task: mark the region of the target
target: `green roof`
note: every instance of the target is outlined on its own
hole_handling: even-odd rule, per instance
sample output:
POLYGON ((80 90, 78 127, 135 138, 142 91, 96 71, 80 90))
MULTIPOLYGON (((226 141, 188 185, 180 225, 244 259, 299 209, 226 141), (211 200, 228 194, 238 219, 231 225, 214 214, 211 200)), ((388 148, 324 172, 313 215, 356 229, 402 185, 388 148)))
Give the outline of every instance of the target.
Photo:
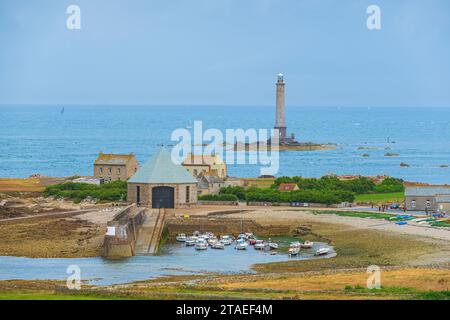
POLYGON ((172 161, 171 155, 163 146, 158 152, 149 159, 128 181, 128 182, 134 183, 197 183, 197 180, 193 178, 185 168, 180 165, 176 164, 172 161))

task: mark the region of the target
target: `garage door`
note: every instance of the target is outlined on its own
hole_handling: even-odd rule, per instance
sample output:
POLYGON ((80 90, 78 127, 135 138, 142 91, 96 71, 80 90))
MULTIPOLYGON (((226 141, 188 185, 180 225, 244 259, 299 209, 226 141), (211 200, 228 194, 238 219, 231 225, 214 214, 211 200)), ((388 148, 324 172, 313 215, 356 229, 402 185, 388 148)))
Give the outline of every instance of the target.
POLYGON ((152 208, 174 208, 174 189, 175 188, 163 186, 165 187, 156 187, 152 188, 152 208))

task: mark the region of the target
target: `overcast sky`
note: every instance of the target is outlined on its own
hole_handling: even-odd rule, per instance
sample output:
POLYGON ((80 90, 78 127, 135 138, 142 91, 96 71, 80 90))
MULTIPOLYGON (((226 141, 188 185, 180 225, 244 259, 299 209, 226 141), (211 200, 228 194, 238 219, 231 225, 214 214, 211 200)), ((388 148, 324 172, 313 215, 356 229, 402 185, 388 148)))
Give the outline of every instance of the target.
POLYGON ((60 104, 83 105, 111 104, 180 105, 274 105, 276 74, 284 72, 286 81, 286 103, 291 106, 450 106, 450 1, 446 0, 151 0, 38 0, 0 0, 0 104, 60 104), (381 8, 382 30, 370 31, 366 28, 367 6, 375 4, 381 8), (66 25, 66 9, 71 3, 81 7, 81 30, 67 30, 66 25))

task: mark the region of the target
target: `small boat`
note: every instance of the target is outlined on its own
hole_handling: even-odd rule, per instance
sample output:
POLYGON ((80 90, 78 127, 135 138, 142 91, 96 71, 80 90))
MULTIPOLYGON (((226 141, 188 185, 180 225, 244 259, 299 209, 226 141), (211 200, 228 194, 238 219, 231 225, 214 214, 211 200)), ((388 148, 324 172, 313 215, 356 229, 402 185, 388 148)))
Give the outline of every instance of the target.
POLYGON ((191 238, 193 237, 188 237, 187 239, 186 237, 185 244, 187 246, 195 246, 196 242, 196 239, 191 238))
POLYGON ((247 236, 244 234, 239 234, 237 238, 238 239, 242 239, 247 240, 247 236))
POLYGON ((181 242, 185 242, 187 238, 185 234, 178 234, 176 237, 176 241, 181 242))
POLYGON ((217 238, 216 237, 212 237, 207 240, 207 241, 210 246, 211 246, 216 243, 219 242, 217 238))
POLYGON ((235 249, 240 250, 246 250, 248 245, 246 241, 243 239, 238 239, 236 243, 235 249))
POLYGON ((245 236, 247 240, 253 239, 256 240, 256 238, 254 234, 252 233, 245 233, 245 236))
POLYGON ((301 243, 301 247, 304 248, 312 248, 314 243, 310 241, 305 241, 302 245, 301 243))
POLYGON ((254 249, 259 250, 264 250, 265 246, 265 244, 263 240, 256 240, 256 243, 254 245, 254 249))
POLYGON ((317 256, 322 255, 326 255, 330 250, 329 248, 323 247, 321 249, 320 247, 317 251, 316 249, 315 255, 317 256))
POLYGON ((298 255, 300 251, 300 247, 290 247, 288 250, 288 254, 291 258, 291 256, 296 256, 298 255))
POLYGON ((208 242, 207 244, 206 240, 200 238, 196 241, 195 245, 195 249, 198 250, 206 250, 208 247, 208 242))
POLYGON ((255 245, 257 241, 256 239, 249 239, 248 241, 249 245, 255 245))
POLYGON ((268 246, 270 250, 274 249, 278 249, 278 244, 274 242, 273 243, 269 237, 268 244, 268 246))
POLYGON ((211 248, 216 249, 224 249, 224 244, 220 241, 219 241, 215 242, 215 243, 211 245, 211 248))
POLYGON ((296 242, 291 242, 290 245, 291 248, 298 248, 296 247, 300 248, 301 247, 301 243, 298 241, 294 241, 296 242))
POLYGON ((225 236, 221 236, 220 241, 222 243, 225 245, 231 245, 233 241, 233 238, 232 237, 228 235, 223 235, 225 236))

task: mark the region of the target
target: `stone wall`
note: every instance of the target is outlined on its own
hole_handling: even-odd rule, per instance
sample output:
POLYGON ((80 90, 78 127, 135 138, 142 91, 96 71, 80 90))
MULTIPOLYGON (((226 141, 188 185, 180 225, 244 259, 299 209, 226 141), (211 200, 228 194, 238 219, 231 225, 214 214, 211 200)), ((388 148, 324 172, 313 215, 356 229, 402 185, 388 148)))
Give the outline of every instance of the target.
POLYGON ((131 205, 116 214, 113 220, 107 222, 107 227, 113 227, 115 231, 115 235, 105 235, 102 251, 102 256, 111 259, 117 259, 134 256, 135 250, 135 243, 139 227, 142 225, 145 219, 145 213, 144 209, 137 208, 135 205, 131 205))
POLYGON ((192 217, 188 218, 174 218, 166 221, 166 227, 170 237, 173 237, 180 233, 192 234, 194 231, 207 232, 212 232, 217 235, 228 234, 237 235, 241 233, 241 226, 243 232, 252 232, 260 236, 276 236, 287 235, 293 232, 290 226, 273 225, 269 226, 263 226, 250 219, 243 219, 241 225, 241 219, 225 218, 227 219, 219 218, 201 218, 192 217))

